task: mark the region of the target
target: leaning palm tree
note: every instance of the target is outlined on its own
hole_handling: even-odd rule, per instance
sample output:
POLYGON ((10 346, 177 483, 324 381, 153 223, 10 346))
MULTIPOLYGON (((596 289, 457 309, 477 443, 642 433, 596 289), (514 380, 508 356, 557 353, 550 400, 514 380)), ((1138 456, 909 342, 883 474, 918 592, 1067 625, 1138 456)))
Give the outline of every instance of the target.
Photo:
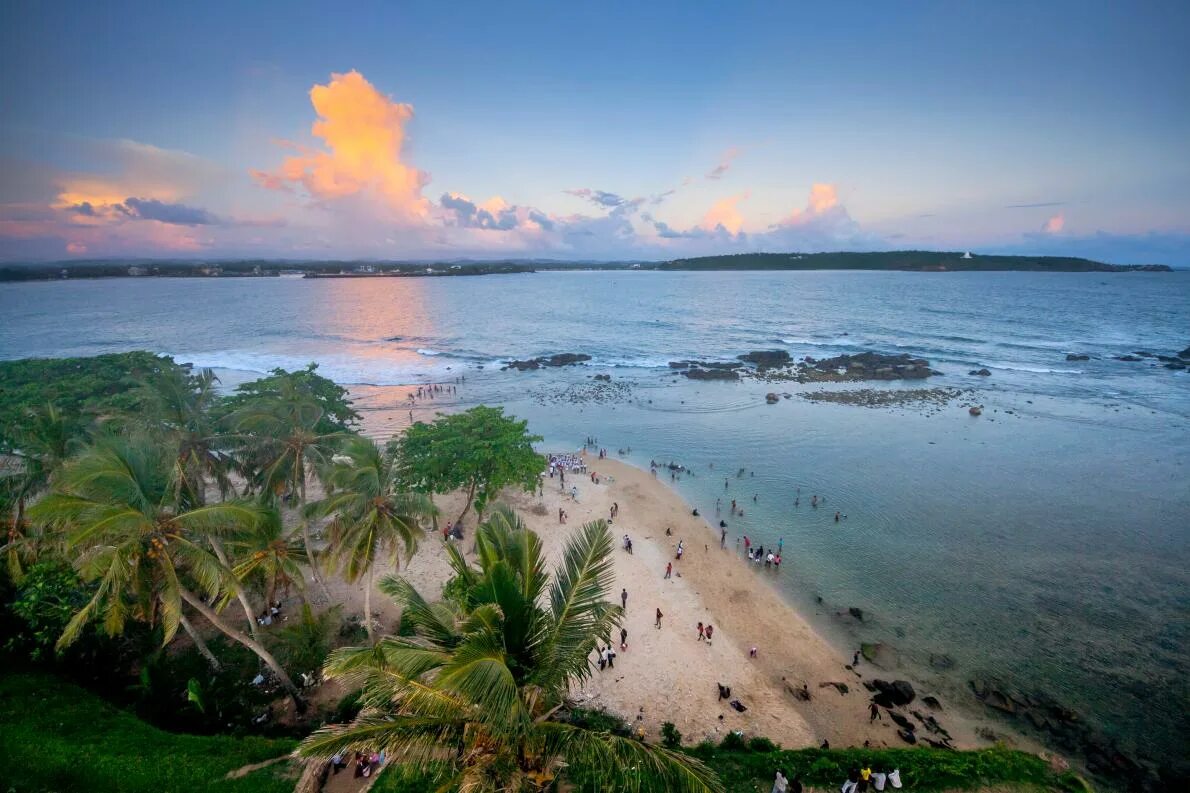
MULTIPOLYGON (((304 512, 308 478, 328 466, 332 457, 345 435, 339 432, 323 432, 320 427, 324 410, 314 401, 296 392, 286 391, 263 406, 251 407, 229 417, 239 434, 242 470, 251 477, 264 503, 276 504, 288 498, 295 499, 299 513, 304 512)), ((301 530, 312 573, 328 600, 330 596, 313 550, 308 521, 303 519, 301 530)))
POLYGON ((334 457, 332 466, 326 476, 327 497, 307 506, 307 513, 311 517, 330 518, 332 558, 340 566, 347 581, 354 583, 365 577, 364 621, 369 641, 374 641, 371 601, 375 568, 378 562, 385 561, 394 566, 399 565, 402 547, 406 560, 416 551, 418 538, 422 533, 422 520, 432 516, 436 509, 428 496, 400 489, 396 458, 391 450, 383 450, 371 439, 355 436, 345 442, 341 454, 334 457))
POLYGON ((250 649, 270 668, 301 709, 303 705, 297 687, 263 644, 227 624, 211 605, 234 584, 233 574, 210 553, 207 538, 245 530, 260 519, 260 507, 253 502, 225 502, 201 507, 175 501, 170 482, 170 463, 158 447, 141 439, 109 438, 98 442, 62 467, 53 491, 29 509, 30 518, 61 531, 82 579, 99 582, 91 599, 71 618, 58 642, 59 649, 75 641, 88 623, 101 616, 108 635, 120 634, 130 618, 163 627, 165 644, 172 640, 179 626, 186 627, 183 605, 191 607, 230 639, 250 649))
POLYGON ((31 532, 25 518, 25 508, 27 503, 45 490, 53 476, 79 444, 81 433, 78 427, 51 403, 41 408, 29 410, 17 435, 17 447, 11 453, 11 464, 3 472, 3 483, 11 503, 12 514, 5 541, 2 547, 10 577, 17 583, 24 577, 24 564, 36 558, 42 538, 31 532))
POLYGON ((394 764, 437 775, 444 791, 553 791, 569 770, 596 781, 603 789, 697 791, 723 790, 711 771, 691 757, 658 746, 553 720, 566 706, 571 685, 587 679, 592 673, 591 655, 600 640, 610 635, 622 616, 622 609, 606 600, 612 577, 610 532, 604 521, 585 524, 568 542, 552 580, 545 567, 540 539, 505 508, 499 506, 477 531, 478 568, 472 568, 452 546, 451 560, 465 590, 459 603, 428 604, 407 580, 394 575, 384 578, 379 587, 403 608, 402 621, 413 629, 413 636, 386 636, 373 646, 337 649, 328 660, 323 674, 360 686, 364 710, 352 723, 323 728, 306 739, 298 751, 311 758, 325 758, 343 750, 384 751, 394 764))

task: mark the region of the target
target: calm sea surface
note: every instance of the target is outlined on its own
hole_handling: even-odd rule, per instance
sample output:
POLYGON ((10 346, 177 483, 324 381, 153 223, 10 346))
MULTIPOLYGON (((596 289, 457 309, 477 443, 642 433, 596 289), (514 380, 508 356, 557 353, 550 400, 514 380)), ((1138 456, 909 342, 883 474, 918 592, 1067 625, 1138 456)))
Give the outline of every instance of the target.
POLYGON ((471 278, 330 280, 272 279, 133 279, 0 285, 0 358, 81 355, 145 348, 225 371, 226 382, 274 367, 319 362, 323 373, 354 388, 371 426, 398 429, 408 420, 404 384, 467 378, 457 398, 415 407, 418 418, 480 402, 504 404, 557 448, 577 448, 589 434, 636 463, 675 460, 696 472, 672 484, 709 516, 718 497, 739 499, 747 514, 729 527, 769 546, 784 537, 783 588, 837 642, 879 640, 896 648, 909 672, 955 701, 973 677, 996 677, 1027 691, 1041 690, 1072 707, 1123 744, 1156 755, 1189 756, 1190 660, 1190 375, 1146 362, 1121 362, 1111 357, 1142 350, 1171 355, 1190 344, 1190 274, 569 272, 471 278), (767 347, 815 357, 868 349, 925 356, 944 374, 929 384, 973 388, 986 413, 975 419, 956 404, 939 412, 809 403, 795 394, 827 387, 755 383, 696 383, 673 377, 666 363, 681 358, 723 359, 767 347), (576 351, 594 356, 590 366, 526 373, 499 371, 500 360, 576 351), (609 373, 627 392, 604 403, 590 399, 591 374, 609 373), (870 617, 861 625, 848 625, 834 615, 854 605, 870 617), (930 668, 930 654, 949 654, 956 666, 947 672, 930 668), (771 389, 796 395, 771 407, 762 398, 771 389), (1066 362, 1066 352, 1090 353, 1091 361, 1066 362), (808 508, 811 493, 827 498, 825 508, 808 508), (983 365, 990 379, 966 374, 983 365))

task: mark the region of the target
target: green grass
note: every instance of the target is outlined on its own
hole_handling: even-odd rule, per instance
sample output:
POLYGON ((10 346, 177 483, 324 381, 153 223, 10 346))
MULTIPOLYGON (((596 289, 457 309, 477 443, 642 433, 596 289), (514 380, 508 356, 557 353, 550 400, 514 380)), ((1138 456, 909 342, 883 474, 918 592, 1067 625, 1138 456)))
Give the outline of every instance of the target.
POLYGON ((701 746, 689 751, 717 772, 727 789, 732 792, 767 790, 778 768, 791 776, 800 775, 804 784, 830 789, 838 789, 852 767, 883 765, 887 769, 900 768, 904 790, 933 791, 948 789, 972 789, 990 785, 1019 785, 1025 789, 1054 788, 1057 782, 1045 761, 1031 754, 999 748, 975 751, 955 751, 920 748, 866 750, 860 749, 769 751, 760 752, 701 746))
POLYGON ((51 675, 27 673, 0 674, 0 790, 10 793, 189 793, 200 790, 221 793, 289 793, 296 780, 286 777, 285 764, 277 764, 235 780, 223 779, 229 771, 286 754, 295 746, 294 740, 247 737, 181 735, 164 732, 110 705, 85 690, 51 675))

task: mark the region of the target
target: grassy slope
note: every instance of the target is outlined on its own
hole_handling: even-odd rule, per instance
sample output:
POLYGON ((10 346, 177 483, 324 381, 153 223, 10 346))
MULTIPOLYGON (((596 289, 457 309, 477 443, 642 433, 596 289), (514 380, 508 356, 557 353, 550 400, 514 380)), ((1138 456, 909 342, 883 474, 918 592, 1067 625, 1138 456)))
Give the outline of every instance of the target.
POLYGON ((165 732, 109 705, 83 689, 49 675, 16 673, 0 675, 0 789, 14 793, 70 793, 74 791, 90 793, 188 793, 201 790, 219 793, 279 793, 292 791, 295 780, 283 777, 284 763, 264 769, 235 780, 222 779, 228 771, 282 755, 293 749, 294 741, 247 737, 179 735, 165 732))

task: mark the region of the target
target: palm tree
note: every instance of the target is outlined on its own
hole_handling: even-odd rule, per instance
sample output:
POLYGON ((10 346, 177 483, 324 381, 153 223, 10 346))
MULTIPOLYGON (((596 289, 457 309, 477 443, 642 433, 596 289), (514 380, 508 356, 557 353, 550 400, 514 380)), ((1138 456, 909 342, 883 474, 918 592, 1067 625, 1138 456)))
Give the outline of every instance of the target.
POLYGON ((62 467, 53 491, 30 509, 30 518, 63 531, 68 549, 73 553, 75 567, 86 581, 99 581, 94 596, 71 618, 57 644, 61 649, 76 640, 86 624, 101 615, 108 635, 120 634, 129 618, 163 626, 165 644, 169 644, 184 619, 183 604, 191 607, 232 640, 250 649, 270 668, 300 708, 304 707, 297 688, 282 667, 261 643, 227 624, 210 604, 234 585, 233 574, 208 551, 208 538, 245 530, 260 520, 260 506, 252 502, 228 502, 201 506, 175 502, 170 480, 170 464, 159 448, 142 439, 108 438, 95 444, 62 467))
MULTIPOLYGON (((339 432, 322 432, 319 426, 323 416, 323 409, 313 400, 292 389, 288 389, 262 407, 250 407, 232 416, 243 446, 242 464, 257 486, 263 501, 274 504, 288 497, 295 498, 300 513, 305 511, 308 476, 328 466, 330 459, 345 436, 339 432)), ((312 573, 329 601, 330 595, 322 576, 313 550, 308 521, 302 520, 302 535, 312 573)))
MULTIPOLYGON (((175 501, 199 505, 205 504, 208 482, 214 482, 221 496, 225 500, 232 487, 229 475, 230 459, 223 448, 228 441, 221 433, 213 410, 220 398, 216 390, 218 379, 211 369, 203 369, 196 376, 181 368, 171 368, 158 373, 140 386, 137 413, 132 417, 134 425, 143 427, 154 441, 168 449, 172 457, 170 481, 175 501)), ((233 594, 239 602, 251 635, 259 643, 262 639, 247 592, 238 585, 233 587, 233 594)), ((225 567, 231 565, 219 537, 211 535, 209 541, 216 556, 225 567)))
POLYGON ((337 649, 328 660, 323 674, 362 686, 363 712, 350 724, 324 727, 306 739, 298 751, 311 758, 325 758, 338 751, 383 750, 396 763, 441 776, 444 789, 464 791, 553 791, 568 767, 596 777, 605 789, 693 791, 722 791, 713 773, 688 755, 552 719, 566 704, 570 686, 592 675, 591 654, 618 624, 623 611, 605 599, 611 583, 612 538, 604 521, 585 524, 568 542, 552 580, 545 567, 540 539, 505 507, 497 507, 477 532, 478 568, 472 568, 452 545, 450 558, 465 591, 461 604, 428 604, 404 578, 385 576, 379 587, 403 608, 402 621, 412 626, 414 636, 386 636, 373 646, 337 649))
POLYGON ((80 433, 77 426, 51 403, 42 408, 29 410, 17 436, 18 446, 11 454, 17 464, 6 471, 4 477, 8 496, 12 504, 12 515, 3 549, 10 577, 18 583, 24 576, 24 564, 36 558, 41 538, 29 534, 25 518, 25 505, 45 489, 53 476, 78 444, 80 433))
POLYGON ((213 409, 220 397, 215 388, 219 381, 211 369, 203 369, 195 376, 180 368, 169 368, 142 384, 138 409, 135 420, 169 448, 174 455, 172 478, 179 499, 184 495, 192 504, 205 504, 208 481, 214 483, 224 499, 232 488, 228 474, 230 460, 223 450, 225 440, 219 430, 213 409))
POLYGON ((341 455, 336 455, 326 478, 328 494, 325 498, 308 506, 309 516, 330 517, 332 556, 342 569, 345 580, 354 584, 362 577, 367 579, 365 585, 364 620, 369 642, 374 640, 371 600, 375 567, 378 561, 385 561, 396 567, 399 563, 402 546, 407 560, 416 550, 418 537, 422 534, 421 520, 436 512, 432 502, 426 495, 400 490, 396 458, 392 450, 383 450, 371 439, 355 436, 345 443, 341 455))
POLYGON ((286 592, 295 584, 301 588, 304 584, 304 567, 308 561, 304 545, 299 538, 292 537, 286 534, 278 510, 269 508, 263 512, 260 520, 247 531, 229 540, 227 545, 236 561, 232 570, 237 579, 243 583, 255 582, 264 593, 267 604, 275 603, 278 590, 286 592))

